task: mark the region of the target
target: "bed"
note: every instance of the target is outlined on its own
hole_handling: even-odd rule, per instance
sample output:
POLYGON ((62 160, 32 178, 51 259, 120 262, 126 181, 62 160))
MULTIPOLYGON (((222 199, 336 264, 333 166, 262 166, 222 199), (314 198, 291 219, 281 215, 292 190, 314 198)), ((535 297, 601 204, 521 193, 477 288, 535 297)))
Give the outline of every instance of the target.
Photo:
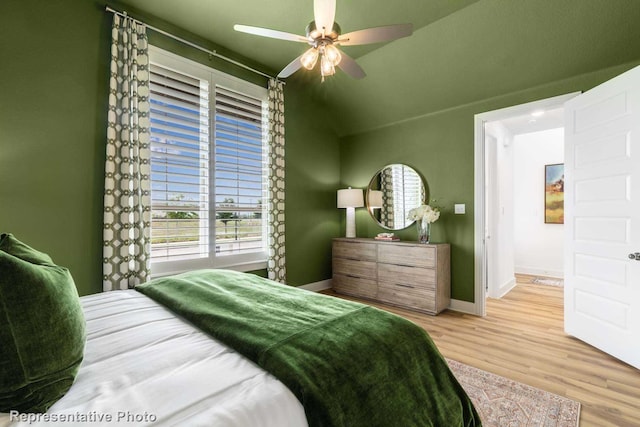
POLYGON ((76 426, 116 425, 157 426, 349 426, 477 426, 481 424, 473 405, 424 330, 404 319, 369 306, 289 287, 249 274, 220 270, 204 270, 154 280, 133 290, 110 292, 79 298, 86 323, 86 345, 75 381, 66 394, 43 414, 13 413, 0 415, 0 425, 17 426, 35 425, 76 426))
POLYGON ((307 425, 303 407, 291 392, 280 382, 250 361, 204 333, 153 300, 134 290, 126 290, 98 294, 80 298, 87 324, 87 339, 83 361, 75 381, 67 394, 50 408, 47 414, 87 415, 93 418, 84 422, 8 422, 8 416, 4 414, 4 425, 19 426, 53 425, 58 426, 134 425, 181 426, 227 426, 232 427, 265 426, 299 427, 307 425), (117 422, 106 422, 107 415, 117 422))

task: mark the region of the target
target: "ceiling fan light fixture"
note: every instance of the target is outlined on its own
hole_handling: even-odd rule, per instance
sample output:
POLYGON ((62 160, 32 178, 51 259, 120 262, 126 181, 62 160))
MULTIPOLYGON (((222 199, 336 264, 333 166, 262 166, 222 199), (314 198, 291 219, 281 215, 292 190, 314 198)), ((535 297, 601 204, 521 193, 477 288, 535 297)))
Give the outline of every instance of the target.
POLYGON ((318 49, 314 47, 309 48, 300 58, 301 63, 306 69, 311 70, 314 68, 317 62, 319 54, 318 49))
POLYGON ((328 59, 327 55, 322 55, 321 60, 321 75, 324 79, 325 76, 330 76, 335 74, 335 67, 333 63, 328 59))
POLYGON ((337 66, 340 62, 342 58, 340 51, 332 44, 327 44, 324 48, 324 56, 326 56, 329 61, 335 66, 337 66))

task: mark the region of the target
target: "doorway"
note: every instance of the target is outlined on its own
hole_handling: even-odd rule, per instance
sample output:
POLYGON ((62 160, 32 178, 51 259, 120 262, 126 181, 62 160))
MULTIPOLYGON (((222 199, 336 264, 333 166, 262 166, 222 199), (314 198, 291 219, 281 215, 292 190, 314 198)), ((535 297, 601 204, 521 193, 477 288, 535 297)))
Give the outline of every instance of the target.
MULTIPOLYGON (((539 163, 545 159, 562 159, 564 150, 562 142, 555 149, 555 154, 540 154, 544 151, 532 148, 536 139, 546 141, 561 136, 564 123, 563 103, 579 93, 565 95, 479 114, 475 118, 475 183, 475 251, 476 255, 475 270, 475 314, 486 316, 485 301, 486 296, 499 298, 515 286, 515 275, 516 271, 552 276, 561 274, 562 259, 555 261, 559 268, 548 268, 550 264, 538 259, 534 261, 523 256, 522 240, 527 237, 535 240, 534 245, 544 244, 545 233, 527 228, 535 226, 551 233, 547 238, 552 237, 561 244, 563 240, 562 228, 545 227, 544 218, 544 174, 537 184, 531 180, 535 170, 527 170, 522 166, 531 163, 539 163), (530 188, 514 189, 514 183, 518 183, 541 188, 535 191, 530 188), (542 198, 537 208, 529 203, 542 198), (543 193, 527 195, 522 193, 539 191, 543 193), (548 267, 536 269, 536 265, 548 267)), ((537 251, 539 258, 552 257, 555 252, 562 253, 562 249, 554 246, 554 251, 537 251)))
POLYGON ((487 259, 486 297, 500 298, 509 292, 516 284, 516 277, 522 283, 551 283, 551 278, 562 279, 564 267, 563 185, 564 143, 564 107, 543 110, 536 110, 531 113, 485 123, 485 161, 487 176, 485 216, 486 220, 485 232, 487 259), (550 210, 545 209, 547 197, 550 210))

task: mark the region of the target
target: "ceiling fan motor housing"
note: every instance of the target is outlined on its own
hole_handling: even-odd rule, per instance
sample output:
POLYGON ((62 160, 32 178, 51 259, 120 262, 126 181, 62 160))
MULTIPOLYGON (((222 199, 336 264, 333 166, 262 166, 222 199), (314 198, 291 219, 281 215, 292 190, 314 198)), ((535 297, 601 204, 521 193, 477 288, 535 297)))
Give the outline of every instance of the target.
POLYGON ((311 21, 306 27, 305 32, 310 45, 317 47, 321 41, 325 41, 325 43, 329 41, 333 42, 339 37, 341 33, 341 29, 338 23, 334 22, 330 32, 325 32, 323 37, 323 29, 318 29, 316 25, 315 21, 311 21))

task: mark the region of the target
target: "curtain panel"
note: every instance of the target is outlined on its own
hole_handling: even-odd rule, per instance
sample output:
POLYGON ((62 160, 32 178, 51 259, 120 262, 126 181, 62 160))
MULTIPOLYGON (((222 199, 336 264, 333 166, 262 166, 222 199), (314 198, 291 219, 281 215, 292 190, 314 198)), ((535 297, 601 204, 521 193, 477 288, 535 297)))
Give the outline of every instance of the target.
POLYGON ((286 284, 285 249, 285 151, 284 104, 284 84, 272 78, 268 84, 269 128, 268 136, 269 140, 268 148, 269 172, 268 180, 269 196, 269 221, 268 244, 269 249, 268 272, 268 278, 286 284))
POLYGON ((380 210, 381 218, 381 222, 386 228, 395 229, 396 227, 394 215, 394 193, 393 172, 393 168, 384 168, 381 172, 381 181, 382 199, 383 199, 381 211, 380 210))
POLYGON ((145 26, 132 19, 114 14, 112 30, 111 59, 105 174, 103 245, 103 291, 131 288, 148 280, 150 272, 150 236, 151 214, 150 175, 150 142, 149 67, 148 44, 145 26))

